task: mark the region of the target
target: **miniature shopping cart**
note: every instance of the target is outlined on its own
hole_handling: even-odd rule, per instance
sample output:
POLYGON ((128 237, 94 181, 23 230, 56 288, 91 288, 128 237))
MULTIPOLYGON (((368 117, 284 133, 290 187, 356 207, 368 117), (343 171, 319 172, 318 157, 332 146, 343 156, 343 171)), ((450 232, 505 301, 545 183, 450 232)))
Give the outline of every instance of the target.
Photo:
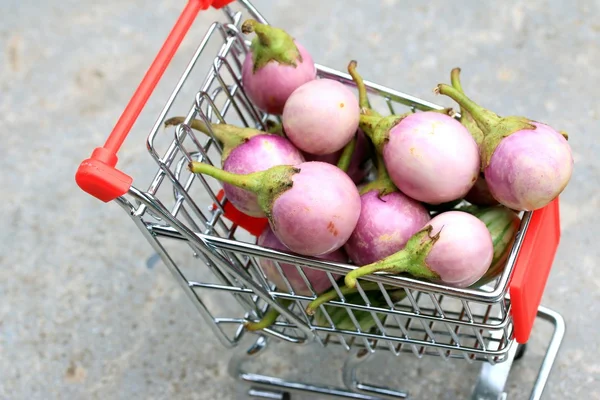
MULTIPOLYGON (((95 149, 90 158, 82 162, 76 175, 77 182, 84 191, 105 202, 116 201, 131 217, 225 347, 232 348, 242 343, 242 338, 252 338, 252 346, 231 358, 229 373, 251 386, 249 395, 261 398, 289 398, 291 392, 311 392, 319 398, 388 399, 406 398, 405 392, 359 382, 355 369, 372 354, 386 352, 395 357, 403 354, 482 362, 481 372, 473 391, 473 399, 505 399, 504 386, 513 362, 523 350, 537 317, 550 322, 554 330, 531 393, 531 399, 540 399, 564 334, 564 323, 560 314, 539 305, 560 237, 558 199, 542 209, 522 214, 521 225, 502 274, 484 288, 460 289, 404 277, 379 273, 361 278, 357 284, 361 301, 351 301, 342 294, 334 275, 343 276, 355 266, 317 260, 260 247, 254 243, 268 221, 243 215, 227 201, 219 183, 207 177, 190 173, 186 166, 192 160, 220 164, 220 144, 213 136, 200 134, 189 127, 192 119, 202 119, 208 124, 225 123, 262 129, 274 118, 258 110, 247 97, 241 84, 241 66, 249 45, 248 38, 240 32, 240 24, 248 18, 268 23, 249 1, 190 0, 104 146, 95 149), (210 7, 222 9, 221 20, 211 25, 197 47, 150 130, 146 144, 156 168, 144 191, 130 176, 116 168, 117 152, 178 49, 200 10, 210 7), (245 359, 261 353, 270 339, 293 345, 313 344, 327 349, 337 347, 347 351, 348 356, 342 371, 343 388, 331 385, 289 381, 276 377, 247 373, 242 367, 245 359), (311 290, 305 271, 316 268, 327 273, 338 296, 319 308, 328 323, 318 323, 304 308, 318 295, 299 295, 290 287, 275 287, 265 276, 259 266, 261 259, 269 259, 277 265, 283 280, 288 282, 279 263, 293 264, 311 290), (274 324, 257 332, 250 332, 243 326, 247 322, 260 320, 270 309, 281 313, 274 324), (367 282, 381 292, 386 304, 371 305, 362 288, 367 282), (373 329, 363 331, 355 316, 361 312, 370 314, 377 323, 373 329), (343 309, 355 327, 337 326, 329 314, 343 309), (185 120, 176 126, 164 127, 164 120, 175 115, 185 116, 185 120), (403 288, 406 294, 401 301, 392 300, 389 288, 403 288), (224 302, 213 301, 216 295, 224 296, 224 302)), ((366 81, 372 105, 383 113, 416 112, 442 107, 403 93, 366 81)), ((319 76, 337 80, 356 89, 349 75, 317 64, 319 76)))

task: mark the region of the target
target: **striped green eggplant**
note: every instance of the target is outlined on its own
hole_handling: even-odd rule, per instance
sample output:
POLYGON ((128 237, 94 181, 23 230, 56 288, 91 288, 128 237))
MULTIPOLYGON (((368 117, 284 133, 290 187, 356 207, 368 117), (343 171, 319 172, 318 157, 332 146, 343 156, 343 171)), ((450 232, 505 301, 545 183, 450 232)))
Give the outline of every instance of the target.
POLYGON ((479 219, 484 222, 491 234, 493 242, 494 250, 491 266, 481 279, 471 286, 474 287, 480 287, 493 280, 503 272, 507 259, 519 229, 521 221, 518 215, 513 211, 501 205, 487 207, 480 207, 470 206, 458 208, 459 210, 467 212, 475 216, 479 219))
MULTIPOLYGON (((308 315, 315 315, 313 324, 321 326, 330 326, 329 322, 319 307, 328 301, 337 299, 338 295, 334 288, 321 295, 310 303, 306 310, 308 315)), ((330 317, 334 323, 337 329, 350 330, 355 330, 356 328, 348 313, 343 307, 331 306, 325 306, 330 317)), ((249 331, 258 331, 269 327, 274 324, 281 313, 271 306, 259 321, 248 321, 244 323, 244 327, 249 331)), ((384 296, 379 289, 378 284, 371 282, 363 282, 362 286, 371 306, 378 307, 387 307, 387 302, 384 296)), ((353 313, 360 326, 361 331, 367 332, 377 325, 370 312, 354 310, 353 313)), ((341 285, 340 290, 344 296, 347 303, 365 305, 364 301, 357 288, 349 288, 341 285)), ((395 289, 387 291, 392 303, 400 302, 406 295, 404 289, 395 289)), ((292 300, 280 300, 281 305, 287 308, 292 302, 292 300)), ((377 317, 383 322, 385 314, 377 313, 377 317)))
MULTIPOLYGON (((355 331, 356 327, 347 310, 343 307, 324 305, 336 329, 355 331)), ((379 289, 376 283, 370 283, 363 282, 362 286, 371 306, 376 307, 387 308, 388 304, 384 296, 379 289), (369 285, 369 284, 374 285, 371 291, 369 285)), ((324 293, 323 302, 318 299, 308 305, 307 312, 315 315, 313 324, 319 326, 324 326, 329 327, 330 323, 321 308, 316 308, 321 304, 333 299, 337 298, 337 295, 328 296, 324 293)), ((377 324, 371 313, 367 311, 353 310, 353 314, 357 321, 362 332, 367 332, 376 326, 377 324)), ((365 305, 363 298, 356 288, 348 288, 344 286, 340 288, 345 297, 346 303, 365 305)), ((388 290, 388 292, 391 302, 396 303, 400 301, 406 296, 406 292, 402 289, 388 290)), ((383 322, 387 314, 376 313, 377 318, 383 322)), ((335 289, 327 293, 335 292, 335 289)))

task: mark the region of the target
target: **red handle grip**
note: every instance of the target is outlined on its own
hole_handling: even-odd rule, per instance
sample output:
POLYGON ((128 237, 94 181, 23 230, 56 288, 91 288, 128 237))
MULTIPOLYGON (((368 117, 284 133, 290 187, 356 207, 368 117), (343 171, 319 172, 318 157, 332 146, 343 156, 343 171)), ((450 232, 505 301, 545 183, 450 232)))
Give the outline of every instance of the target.
POLYGON ((521 247, 512 276, 510 284, 510 290, 511 306, 514 324, 514 335, 517 342, 524 343, 528 341, 554 259, 560 239, 559 198, 555 200, 543 208, 533 212, 528 229, 521 247))
POLYGON ((205 10, 211 5, 215 8, 221 8, 234 0, 188 0, 188 2, 135 92, 105 143, 103 147, 96 148, 90 157, 81 163, 75 175, 76 182, 82 190, 105 202, 111 201, 127 192, 133 181, 131 177, 115 168, 118 159, 117 154, 121 146, 165 71, 200 10, 205 10))

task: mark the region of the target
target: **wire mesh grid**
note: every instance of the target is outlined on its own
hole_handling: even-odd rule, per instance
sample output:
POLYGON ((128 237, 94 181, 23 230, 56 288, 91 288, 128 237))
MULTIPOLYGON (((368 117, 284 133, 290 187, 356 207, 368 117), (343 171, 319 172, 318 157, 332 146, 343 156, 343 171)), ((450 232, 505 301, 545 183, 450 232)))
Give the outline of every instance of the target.
MULTIPOLYGON (((248 50, 248 42, 238 28, 248 15, 231 7, 225 7, 225 21, 212 23, 147 138, 148 151, 159 167, 146 192, 132 187, 128 197, 119 199, 209 323, 224 345, 234 346, 245 333, 244 322, 259 320, 272 307, 282 313, 274 324, 260 332, 297 345, 314 339, 325 346, 332 344, 340 345, 349 350, 358 347, 369 351, 388 350, 397 355, 406 351, 420 357, 427 355, 494 362, 504 361, 513 342, 509 299, 506 293, 506 285, 519 243, 518 239, 502 275, 485 289, 460 290, 402 277, 370 276, 360 280, 356 293, 342 294, 340 279, 350 269, 348 265, 304 258, 254 245, 256 238, 223 216, 226 199, 220 194, 221 184, 211 178, 190 173, 187 166, 190 161, 202 161, 220 167, 220 145, 213 135, 205 135, 190 128, 191 122, 197 118, 209 124, 220 123, 263 129, 270 123, 279 121, 255 108, 243 90, 240 77, 243 59, 248 50), (305 309, 317 296, 309 278, 310 272, 327 274, 335 294, 329 302, 318 307, 313 316, 305 309), (268 280, 262 268, 269 262, 280 274, 279 286, 268 280), (184 122, 164 128, 168 116, 173 116, 175 109, 183 109, 184 122), (301 279, 308 291, 297 291, 290 281, 301 279), (202 65, 209 74, 199 74, 202 65)), ((443 107, 367 82, 373 107, 389 113, 405 112, 407 105, 412 112, 443 107)), ((319 76, 338 80, 355 89, 349 75, 318 65, 319 76)), ((240 1, 239 5, 255 19, 266 22, 246 1, 240 1)), ((527 218, 525 214, 520 235, 526 230, 527 218)))

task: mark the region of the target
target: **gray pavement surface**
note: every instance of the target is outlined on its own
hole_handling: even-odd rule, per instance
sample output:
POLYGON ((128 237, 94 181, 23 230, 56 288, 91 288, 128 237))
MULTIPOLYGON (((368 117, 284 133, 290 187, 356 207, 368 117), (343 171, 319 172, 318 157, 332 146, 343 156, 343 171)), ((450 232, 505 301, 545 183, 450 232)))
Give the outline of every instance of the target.
MULTIPOLYGON (((243 390, 225 372, 230 353, 222 348, 162 263, 150 268, 145 263, 154 252, 118 205, 102 203, 80 191, 73 178, 79 162, 104 141, 185 2, 169 0, 145 1, 87 0, 52 2, 2 0, 0 26, 0 120, 3 128, 0 184, 2 219, 7 223, 0 233, 0 399, 243 399, 243 390)), ((434 101, 450 105, 430 91, 439 82, 448 82, 451 67, 462 66, 465 89, 479 102, 501 114, 523 114, 569 132, 576 163, 573 178, 561 201, 562 239, 542 303, 564 314, 568 331, 543 399, 600 399, 599 302, 600 298, 599 249, 600 160, 598 85, 600 81, 600 4, 599 0, 504 2, 315 1, 256 1, 256 5, 271 22, 285 28, 306 45, 318 62, 342 70, 350 58, 358 59, 364 78, 434 101)), ((409 355, 400 358, 380 357, 369 370, 378 382, 410 390, 415 399, 465 399, 474 382, 479 366, 430 358, 419 360, 409 355)), ((119 166, 144 187, 156 170, 145 148, 145 137, 177 77, 208 26, 220 13, 212 10, 200 16, 163 83, 148 104, 121 151, 119 166)), ((275 345, 256 367, 289 378, 336 382, 342 358, 341 352, 275 345)), ((526 357, 515 365, 507 386, 512 399, 526 399, 543 353, 549 329, 537 322, 526 357)))

